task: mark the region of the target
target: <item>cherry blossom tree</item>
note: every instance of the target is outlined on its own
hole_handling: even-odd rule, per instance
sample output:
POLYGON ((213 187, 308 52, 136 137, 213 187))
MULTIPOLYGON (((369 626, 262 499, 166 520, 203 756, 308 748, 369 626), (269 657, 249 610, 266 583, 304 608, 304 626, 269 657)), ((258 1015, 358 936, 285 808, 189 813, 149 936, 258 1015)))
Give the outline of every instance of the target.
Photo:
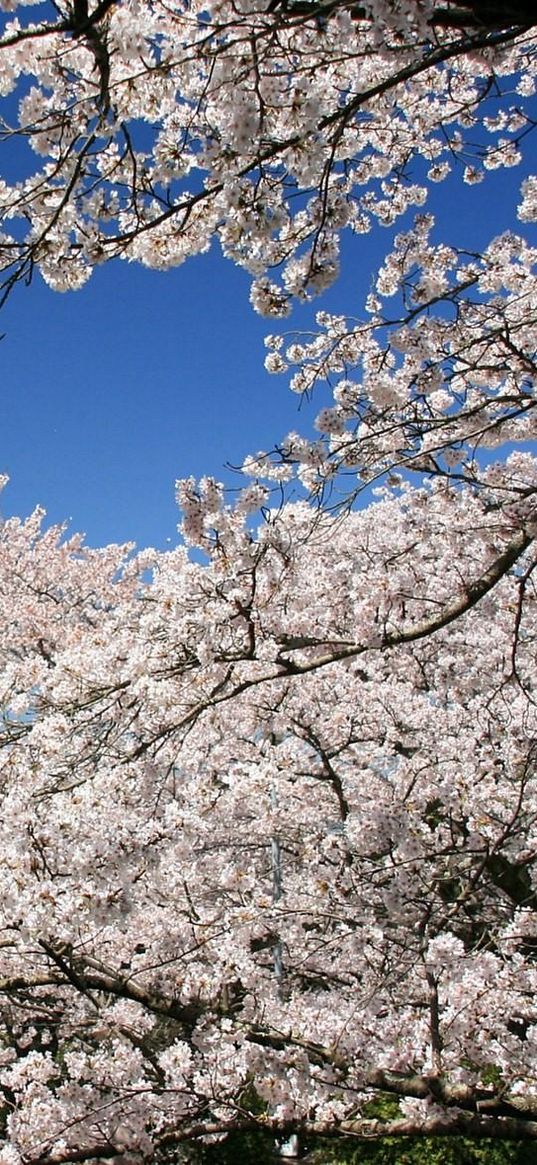
POLYGON ((363 6, 351 0, 193 0, 168 3, 110 0, 31 4, 3 0, 7 15, 0 41, 3 112, 0 133, 5 143, 19 137, 28 147, 18 180, 6 177, 0 188, 0 260, 5 292, 36 268, 54 288, 80 287, 96 264, 117 256, 165 269, 207 249, 217 237, 224 253, 253 274, 252 300, 257 310, 274 316, 287 313, 290 298, 318 293, 337 276, 339 236, 344 227, 363 234, 377 221, 387 225, 426 199, 426 168, 432 181, 440 181, 454 165, 476 182, 486 168, 515 165, 533 118, 535 16, 531 2, 403 0, 374 0, 363 6), (487 116, 488 142, 472 131, 487 116), (426 163, 413 179, 412 162, 426 163))
POLYGON ((231 1129, 355 1136, 440 1133, 517 1139, 537 1137, 535 1059, 535 615, 534 556, 536 465, 529 455, 508 457, 500 487, 491 467, 479 492, 438 479, 385 494, 368 507, 340 518, 318 515, 306 502, 271 510, 255 536, 239 513, 252 503, 251 490, 231 509, 213 483, 181 486, 189 535, 214 539, 208 563, 190 561, 186 549, 131 557, 128 546, 94 551, 41 526, 42 514, 2 527, 2 731, 0 1069, 5 1162, 51 1163, 116 1158, 132 1161, 176 1155, 182 1144, 221 1136, 231 1129), (390 1117, 371 1116, 370 1102, 379 1095, 394 1098, 390 1117), (515 501, 503 505, 507 479, 515 501))
MULTIPOLYGON (((319 313, 319 334, 308 339, 269 336, 268 370, 293 369, 292 389, 302 394, 327 379, 335 401, 318 416, 319 441, 291 433, 275 454, 252 455, 244 467, 254 478, 284 481, 296 473, 308 489, 326 496, 331 488, 336 506, 389 470, 439 473, 474 482, 480 473, 476 450, 531 437, 534 362, 534 249, 512 229, 479 253, 462 252, 455 239, 438 243, 426 204, 428 188, 450 176, 477 184, 493 169, 516 166, 535 126, 535 21, 532 3, 491 1, 376 0, 369 4, 306 0, 176 3, 107 2, 49 6, 19 5, 7 0, 1 43, 3 109, 0 133, 6 144, 19 140, 20 176, 0 183, 2 294, 37 270, 56 289, 76 288, 88 279, 94 266, 117 256, 165 269, 207 249, 216 238, 225 255, 251 272, 253 307, 277 318, 289 313, 293 299, 313 298, 337 277, 341 231, 359 235, 407 216, 360 320, 319 313)), ((530 225, 537 216, 537 178, 529 175, 522 184, 519 221, 530 225)))
MULTIPOLYGON (((426 190, 454 169, 469 183, 517 162, 534 123, 535 29, 531 4, 396 2, 111 2, 44 5, 39 14, 7 1, 0 50, 4 140, 24 139, 31 163, 1 185, 3 294, 36 269, 58 290, 80 287, 96 264, 116 256, 166 268, 219 242, 224 254, 251 272, 255 309, 278 318, 336 278, 340 231, 363 232, 406 215, 360 319, 320 312, 314 336, 268 337, 268 370, 291 373, 298 394, 325 382, 334 398, 318 415, 318 440, 292 433, 277 450, 253 454, 243 466, 248 479, 231 506, 213 479, 179 482, 183 544, 166 555, 111 546, 98 551, 43 525, 43 514, 3 523, 1 539, 0 1089, 1 1165, 53 1165, 90 1160, 177 1160, 184 1145, 210 1142, 234 1130, 360 1137, 411 1133, 537 1140, 536 887, 535 559, 537 463, 533 455, 536 345, 535 248, 512 229, 475 254, 436 240, 426 190), (296 478, 329 506, 276 500, 273 490, 296 478), (364 485, 378 491, 360 511, 352 506, 364 485)), ((518 220, 530 228, 537 215, 537 178, 522 184, 518 220)))
MULTIPOLYGON (((307 337, 275 335, 267 337, 266 367, 272 373, 292 372, 291 389, 300 394, 312 394, 320 383, 329 388, 333 404, 320 410, 315 421, 320 436, 313 440, 292 432, 273 453, 261 452, 246 459, 245 473, 282 483, 296 476, 310 493, 330 498, 335 506, 352 503, 362 490, 387 475, 395 485, 402 476, 427 474, 480 489, 489 476, 484 467, 496 451, 501 459, 508 444, 523 446, 535 439, 536 308, 536 251, 520 234, 509 231, 496 238, 479 254, 432 240, 433 216, 421 213, 408 231, 401 232, 379 271, 362 320, 318 311, 318 330, 307 337)), ((525 180, 519 214, 522 219, 535 220, 536 179, 525 180)))

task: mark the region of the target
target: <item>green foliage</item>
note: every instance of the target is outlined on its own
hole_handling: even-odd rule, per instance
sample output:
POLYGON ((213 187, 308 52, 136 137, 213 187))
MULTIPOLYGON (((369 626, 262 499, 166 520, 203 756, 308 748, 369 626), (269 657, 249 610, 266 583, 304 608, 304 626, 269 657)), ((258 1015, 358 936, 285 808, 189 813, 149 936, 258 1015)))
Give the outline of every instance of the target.
MULTIPOLYGON (((535 1165, 535 1146, 530 1143, 493 1141, 489 1139, 478 1141, 462 1137, 432 1137, 428 1138, 410 1137, 388 1137, 367 1141, 359 1141, 348 1139, 317 1141, 307 1159, 309 1165, 535 1165)), ((379 1094, 365 1106, 362 1115, 387 1121, 400 1115, 398 1100, 389 1094, 379 1094)), ((497 1083, 500 1075, 492 1064, 488 1070, 488 1080, 497 1083)))
MULTIPOLYGON (((316 1138, 316 1142, 303 1146, 304 1165, 535 1165, 535 1145, 523 1142, 491 1141, 470 1141, 465 1137, 381 1137, 379 1141, 357 1142, 350 1139, 329 1139, 316 1138)), ((284 1158, 278 1153, 274 1138, 261 1131, 257 1132, 232 1132, 223 1141, 190 1149, 188 1161, 195 1165, 284 1165, 284 1158)))
MULTIPOLYGON (((473 1140, 462 1137, 382 1137, 366 1141, 350 1138, 303 1138, 301 1145, 301 1159, 305 1165, 536 1165, 535 1145, 530 1142, 506 1142, 487 1139, 473 1140)), ((291 1164, 290 1160, 280 1156, 275 1137, 263 1129, 233 1132, 211 1144, 183 1146, 178 1157, 174 1154, 173 1163, 183 1165, 280 1165, 291 1164)), ((400 1115, 398 1100, 388 1094, 382 1094, 368 1102, 362 1115, 387 1121, 400 1115)), ((243 1093, 241 1099, 242 1105, 254 1112, 262 1113, 266 1106, 257 1096, 254 1086, 250 1083, 243 1093)), ((491 1076, 496 1076, 496 1070, 491 1066, 491 1076)), ((171 1161, 163 1161, 161 1165, 172 1165, 171 1161)))
MULTIPOLYGON (((462 1137, 391 1137, 377 1138, 366 1141, 349 1138, 309 1138, 301 1142, 301 1159, 308 1165, 535 1165, 535 1145, 528 1142, 507 1142, 485 1139, 478 1141, 462 1137)), ((285 1164, 285 1158, 280 1157, 274 1136, 261 1129, 247 1132, 234 1132, 210 1145, 189 1146, 183 1158, 185 1165, 268 1165, 285 1164)), ((365 1117, 388 1121, 400 1117, 399 1100, 387 1093, 380 1093, 364 1106, 363 1113, 365 1117)), ((260 1114, 266 1110, 266 1106, 257 1095, 252 1081, 241 1094, 241 1108, 260 1114)), ((491 1064, 489 1072, 491 1082, 498 1080, 498 1070, 491 1064)))
POLYGON ((474 1141, 461 1137, 448 1138, 384 1138, 370 1142, 339 1141, 335 1143, 319 1143, 314 1152, 308 1156, 308 1165, 535 1165, 535 1146, 528 1143, 517 1143, 486 1140, 474 1141))
POLYGON ((224 1140, 202 1148, 199 1159, 199 1165, 272 1165, 279 1161, 283 1163, 283 1159, 278 1157, 274 1138, 266 1133, 253 1131, 253 1132, 231 1132, 224 1140))
MULTIPOLYGON (((397 1137, 374 1140, 367 1142, 348 1139, 316 1139, 303 1146, 304 1165, 535 1165, 535 1146, 528 1142, 507 1142, 487 1140, 473 1141, 463 1137, 443 1138, 423 1138, 397 1137)), ((275 1165, 279 1162, 284 1165, 284 1158, 279 1156, 274 1138, 262 1131, 231 1133, 223 1140, 210 1145, 189 1147, 185 1159, 192 1165, 275 1165)))

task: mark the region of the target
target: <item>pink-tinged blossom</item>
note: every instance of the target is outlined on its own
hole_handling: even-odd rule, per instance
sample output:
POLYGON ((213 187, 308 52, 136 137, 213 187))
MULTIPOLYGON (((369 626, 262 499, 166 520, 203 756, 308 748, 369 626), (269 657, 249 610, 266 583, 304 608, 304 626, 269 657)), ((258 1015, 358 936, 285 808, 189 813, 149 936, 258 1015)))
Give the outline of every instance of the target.
MULTIPOLYGON (((37 268, 58 291, 82 286, 95 265, 117 256, 163 270, 218 244, 252 276, 251 305, 264 316, 288 316, 293 299, 309 300, 338 277, 340 232, 392 225, 412 208, 380 265, 361 318, 321 311, 310 336, 267 336, 266 368, 291 375, 290 389, 311 395, 319 382, 330 395, 317 410, 317 436, 290 432, 274 453, 261 451, 244 459, 245 481, 233 502, 213 477, 177 482, 182 544, 170 552, 135 555, 130 545, 91 550, 59 528, 45 529, 42 510, 0 526, 0 1081, 7 1097, 0 1165, 66 1165, 116 1156, 127 1164, 175 1159, 184 1138, 205 1143, 252 1122, 287 1137, 290 1126, 359 1136, 393 1130, 389 1117, 371 1126, 369 1102, 391 1092, 405 1129, 536 1134, 536 250, 519 232, 505 231, 474 255, 442 239, 412 170, 442 182, 451 168, 465 183, 487 181, 489 171, 519 164, 535 86, 534 29, 450 26, 451 6, 375 0, 365 10, 332 4, 310 13, 254 0, 139 0, 54 12, 49 23, 33 25, 21 9, 3 28, 0 95, 10 97, 4 135, 19 135, 30 149, 22 180, 0 180, 4 291, 37 268), (289 502, 284 489, 299 482, 311 499, 289 502), (369 504, 358 512, 352 504, 365 486, 369 504)), ((535 220, 536 178, 523 182, 519 218, 535 220)))
POLYGON ((173 0, 169 4, 131 0, 90 7, 88 27, 79 23, 79 11, 44 14, 34 1, 3 0, 1 97, 6 97, 5 134, 20 136, 25 153, 20 175, 1 180, 2 219, 15 221, 13 234, 0 243, 0 266, 6 290, 37 266, 50 286, 62 291, 82 286, 96 265, 116 256, 164 270, 208 249, 215 238, 226 256, 252 274, 252 304, 261 314, 278 317, 288 314, 290 298, 306 299, 324 290, 338 275, 339 234, 348 228, 359 236, 377 223, 389 227, 410 209, 425 204, 428 188, 413 178, 412 164, 425 162, 429 182, 439 182, 462 169, 466 181, 475 181, 489 170, 519 164, 532 115, 535 69, 532 29, 491 30, 471 21, 462 35, 457 20, 450 26, 448 6, 375 0, 363 13, 335 4, 321 15, 311 10, 297 19, 287 5, 235 4, 228 0, 173 0), (487 141, 476 145, 478 122, 487 128, 487 141))
POLYGON ((412 1120, 416 1080, 425 1091, 414 1119, 428 1119, 427 1079, 435 1073, 434 1119, 455 1119, 450 1097, 488 1087, 492 1107, 512 1094, 519 1114, 534 1111, 533 1040, 520 1037, 535 1026, 533 870, 536 852, 534 624, 531 535, 537 468, 531 455, 518 453, 483 472, 480 490, 436 479, 418 488, 400 480, 363 511, 328 517, 305 502, 267 510, 257 533, 244 513, 265 493, 256 489, 233 508, 212 479, 180 483, 180 497, 197 517, 205 562, 190 561, 184 548, 150 556, 133 557, 128 547, 95 552, 42 527, 43 514, 1 528, 2 673, 13 711, 4 713, 0 880, 2 921, 1 976, 9 985, 0 1032, 0 1076, 15 1098, 7 1132, 6 1156, 71 1155, 106 1143, 146 1160, 190 1128, 231 1128, 250 1086, 270 1106, 272 1123, 353 1121, 392 1073, 409 1088, 399 1117, 412 1120), (492 1061, 499 1085, 484 1085, 492 1061), (274 845, 281 846, 277 889, 274 845))

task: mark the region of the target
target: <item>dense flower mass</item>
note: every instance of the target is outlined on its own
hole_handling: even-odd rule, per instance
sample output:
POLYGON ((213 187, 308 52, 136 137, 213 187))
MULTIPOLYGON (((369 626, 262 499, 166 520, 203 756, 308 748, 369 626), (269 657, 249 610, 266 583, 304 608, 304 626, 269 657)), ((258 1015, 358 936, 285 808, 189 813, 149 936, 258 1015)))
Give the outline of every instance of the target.
MULTIPOLYGON (((95 265, 117 255, 165 270, 207 249, 216 236, 225 254, 253 274, 253 306, 269 316, 287 314, 290 299, 317 294, 338 276, 339 235, 345 227, 362 234, 377 223, 388 225, 426 200, 428 182, 441 182, 453 167, 465 167, 466 181, 477 182, 488 170, 516 165, 532 118, 536 66, 532 21, 523 4, 509 8, 510 20, 487 26, 478 0, 466 0, 467 21, 461 25, 461 8, 428 0, 369 0, 363 8, 347 0, 153 0, 116 0, 28 3, 4 0, 4 26, 0 41, 0 90, 4 106, 0 135, 6 143, 19 136, 27 146, 21 174, 6 173, 0 185, 0 263, 6 289, 37 266, 50 285, 61 290, 82 286, 95 265), (411 163, 417 161, 419 177, 412 177, 411 163)), ((525 214, 532 214, 531 180, 525 193, 525 214)))
POLYGON ((536 606, 532 552, 537 466, 530 456, 512 455, 499 486, 492 468, 480 493, 441 481, 380 498, 364 512, 321 518, 305 503, 270 512, 255 537, 209 482, 198 496, 198 527, 214 532, 209 562, 191 563, 184 549, 132 558, 127 547, 93 552, 40 527, 42 515, 5 523, 1 536, 2 696, 0 1072, 7 1162, 154 1155, 192 1138, 257 1121, 268 1128, 368 1129, 367 1104, 379 1087, 402 1099, 396 1128, 430 1122, 446 1131, 499 1122, 504 1135, 533 1135, 537 1110, 534 882, 537 836, 535 684, 536 606))
POLYGON ((36 269, 60 291, 81 286, 95 265, 117 256, 165 269, 219 242, 224 254, 251 272, 253 307, 278 318, 337 278, 339 235, 402 221, 360 319, 320 311, 315 335, 267 337, 267 370, 290 373, 297 394, 329 386, 314 439, 295 433, 245 461, 246 478, 232 505, 212 477, 178 482, 182 544, 166 554, 116 546, 94 551, 43 524, 42 511, 0 527, 0 1165, 61 1165, 89 1160, 178 1161, 182 1145, 258 1126, 284 1138, 301 1131, 369 1136, 426 1131, 537 1139, 536 882, 537 835, 536 608, 537 461, 534 456, 537 328, 536 176, 522 181, 517 222, 478 253, 436 240, 427 189, 458 170, 466 183, 486 182, 488 171, 517 164, 534 123, 537 56, 533 4, 402 0, 107 0, 33 5, 4 0, 0 53, 1 139, 18 139, 19 171, 0 180, 2 293, 36 269), (295 479, 331 508, 286 499, 285 486, 295 479), (369 504, 358 513, 351 504, 365 486, 369 504))

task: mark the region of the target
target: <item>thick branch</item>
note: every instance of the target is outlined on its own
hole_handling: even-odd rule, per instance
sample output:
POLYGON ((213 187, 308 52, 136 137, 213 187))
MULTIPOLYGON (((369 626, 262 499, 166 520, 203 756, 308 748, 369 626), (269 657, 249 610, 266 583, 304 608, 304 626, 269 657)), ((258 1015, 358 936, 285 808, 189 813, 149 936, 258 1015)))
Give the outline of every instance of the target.
POLYGON ((198 1003, 182 1004, 177 1000, 149 988, 140 987, 130 979, 116 975, 113 971, 89 969, 89 960, 76 956, 68 949, 54 946, 42 939, 40 944, 49 957, 62 973, 67 981, 81 993, 86 994, 93 991, 101 992, 137 1002, 153 1013, 167 1017, 183 1024, 187 1030, 191 1030, 202 1015, 207 1013, 210 1009, 209 1005, 198 1003))
MULTIPOLYGON (((177 1144, 198 1140, 204 1137, 234 1131, 265 1130, 273 1134, 280 1134, 287 1137, 294 1133, 333 1139, 350 1138, 365 1141, 388 1137, 451 1137, 463 1135, 477 1139, 488 1138, 502 1140, 537 1140, 537 1123, 520 1121, 516 1119, 494 1119, 461 1113, 454 1115, 384 1121, 372 1119, 345 1120, 340 1122, 307 1120, 285 1121, 270 1117, 232 1117, 229 1122, 208 1121, 196 1123, 166 1134, 158 1143, 159 1149, 170 1148, 177 1144)), ((53 1159, 49 1159, 46 1165, 57 1165, 53 1159)))
MULTIPOLYGON (((404 1074, 373 1068, 364 1070, 360 1083, 361 1088, 398 1097, 434 1101, 448 1109, 455 1108, 480 1117, 517 1119, 523 1122, 537 1122, 537 1099, 514 1093, 502 1092, 501 1096, 491 1088, 451 1083, 438 1075, 404 1074)), ((248 1041, 281 1052, 295 1047, 305 1052, 312 1063, 328 1065, 344 1073, 349 1065, 329 1048, 258 1027, 250 1030, 246 1037, 248 1041)))
POLYGON ((353 658, 375 648, 385 650, 427 638, 445 628, 472 609, 512 569, 534 540, 534 535, 522 529, 514 537, 506 548, 475 581, 466 585, 461 596, 447 603, 436 616, 419 621, 409 627, 386 633, 378 644, 366 643, 335 648, 326 654, 304 662, 280 659, 285 668, 285 675, 304 674, 340 660, 353 658))
MULTIPOLYGON (((517 26, 530 27, 537 23, 537 10, 533 0, 459 0, 455 3, 447 2, 434 8, 429 21, 432 27, 438 27, 458 29, 474 28, 491 30, 501 30, 517 26)), ((299 17, 325 20, 334 12, 343 8, 347 9, 355 21, 366 22, 371 20, 371 10, 361 4, 346 0, 329 0, 325 3, 321 0, 271 0, 268 11, 281 13, 291 19, 299 17)))

